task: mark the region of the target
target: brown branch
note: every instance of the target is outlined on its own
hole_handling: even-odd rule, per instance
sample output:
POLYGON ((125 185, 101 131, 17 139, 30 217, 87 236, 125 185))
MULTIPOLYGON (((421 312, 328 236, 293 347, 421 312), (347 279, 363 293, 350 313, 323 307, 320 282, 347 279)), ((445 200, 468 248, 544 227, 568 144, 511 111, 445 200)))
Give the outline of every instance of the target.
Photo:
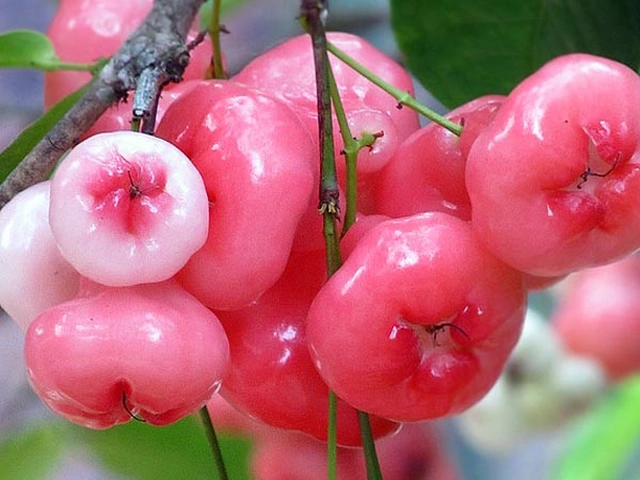
POLYGON ((162 87, 168 83, 180 81, 189 60, 189 51, 185 39, 199 8, 205 0, 155 0, 153 7, 143 22, 109 61, 82 97, 22 161, 0 186, 0 209, 17 193, 47 177, 63 153, 77 144, 83 134, 109 107, 126 98, 128 92, 136 90, 133 105, 133 115, 142 119, 142 130, 150 134, 153 130, 157 103, 162 87))

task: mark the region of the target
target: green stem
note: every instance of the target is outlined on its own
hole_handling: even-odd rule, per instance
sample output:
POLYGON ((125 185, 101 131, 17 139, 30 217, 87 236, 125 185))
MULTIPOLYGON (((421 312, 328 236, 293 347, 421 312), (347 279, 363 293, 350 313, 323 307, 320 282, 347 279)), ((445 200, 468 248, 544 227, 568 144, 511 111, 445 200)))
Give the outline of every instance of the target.
POLYGON ((373 83, 388 93, 395 98, 400 106, 404 105, 416 111, 430 120, 440 125, 458 136, 462 134, 462 126, 435 112, 417 101, 412 95, 397 88, 382 79, 351 57, 330 43, 326 43, 328 51, 373 83))
POLYGON ((328 480, 337 480, 337 397, 335 393, 330 390, 328 399, 329 403, 328 408, 328 428, 327 451, 328 480))
POLYGON ((38 70, 46 72, 59 71, 75 71, 88 72, 95 76, 97 75, 108 62, 110 58, 102 58, 91 64, 66 62, 58 60, 34 61, 30 63, 29 67, 38 70))
POLYGON ((349 128, 348 121, 337 86, 333 72, 329 64, 328 72, 329 74, 329 89, 343 141, 346 167, 346 205, 341 236, 355 223, 357 210, 357 157, 359 150, 358 142, 354 139, 349 128))
POLYGON ((218 480, 228 480, 228 476, 220 447, 212 421, 206 406, 205 406, 200 409, 199 414, 202 421, 215 463, 218 480))
POLYGON ((141 118, 137 117, 133 117, 131 121, 131 131, 135 132, 139 132, 140 130, 141 122, 141 118))
POLYGON ((46 64, 49 66, 42 65, 48 71, 66 70, 71 71, 86 71, 91 73, 95 73, 99 67, 103 65, 102 62, 99 62, 91 64, 84 64, 65 62, 60 62, 52 64, 46 64))
POLYGON ((221 0, 213 0, 211 21, 208 30, 209 35, 211 39, 213 51, 213 70, 211 78, 218 79, 226 79, 226 74, 222 60, 222 51, 220 39, 220 33, 225 30, 220 26, 221 12, 221 0))
POLYGON ((364 452, 367 474, 367 480, 383 480, 376 451, 368 414, 358 410, 358 419, 360 428, 362 445, 364 452))
POLYGON ((361 148, 370 147, 380 135, 380 133, 361 133, 361 137, 357 139, 353 137, 334 76, 332 69, 329 68, 330 93, 338 122, 343 143, 343 153, 345 157, 346 169, 346 204, 345 213, 341 235, 342 238, 351 226, 355 223, 357 211, 357 158, 361 148))

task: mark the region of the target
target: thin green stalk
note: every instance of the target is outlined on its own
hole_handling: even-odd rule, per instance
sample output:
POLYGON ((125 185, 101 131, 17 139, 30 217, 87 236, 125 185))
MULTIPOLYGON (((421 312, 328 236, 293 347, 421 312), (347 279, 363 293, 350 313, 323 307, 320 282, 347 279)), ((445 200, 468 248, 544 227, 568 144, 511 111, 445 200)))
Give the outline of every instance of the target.
POLYGON ((329 81, 330 72, 328 58, 326 51, 319 40, 318 45, 320 52, 324 51, 324 57, 321 61, 321 71, 318 79, 321 83, 318 94, 321 152, 321 179, 319 196, 320 200, 320 211, 323 215, 323 229, 327 262, 327 271, 329 277, 338 270, 342 263, 341 253, 339 247, 339 236, 337 232, 336 220, 340 213, 339 208, 339 192, 334 152, 332 114, 329 81))
POLYGON ((383 480, 376 451, 368 414, 358 410, 358 418, 361 435, 361 439, 364 452, 367 474, 367 480, 383 480))
POLYGON ((329 89, 331 98, 335 111, 343 141, 346 166, 346 203, 345 214, 341 236, 343 236, 353 223, 355 223, 357 210, 357 176, 356 172, 357 162, 357 157, 359 150, 357 143, 353 138, 349 128, 348 121, 337 86, 333 72, 329 63, 328 67, 329 89))
POLYGON ((328 479, 333 480, 337 478, 337 397, 335 393, 330 390, 328 399, 329 403, 328 410, 328 428, 327 451, 327 465, 332 466, 328 470, 328 479))
POLYGON ((131 124, 131 131, 135 132, 139 132, 140 130, 141 122, 141 118, 137 117, 133 117, 130 124, 131 124))
POLYGON ((218 480, 229 480, 225 464, 223 459, 222 454, 215 430, 206 406, 205 406, 200 409, 199 413, 211 450, 214 460, 218 480))
POLYGON ((57 62, 50 67, 45 69, 48 71, 66 70, 67 71, 85 71, 89 72, 93 74, 102 66, 102 62, 99 62, 91 64, 87 64, 64 62, 57 62))
POLYGON ((220 25, 221 13, 221 0, 213 0, 211 21, 208 30, 209 35, 211 39, 213 51, 213 72, 211 72, 211 78, 218 79, 226 79, 226 74, 222 60, 222 51, 220 39, 220 33, 227 31, 220 25))
POLYGON ((342 102, 332 69, 329 69, 330 94, 340 129, 341 136, 343 141, 343 152, 345 157, 346 171, 346 205, 341 236, 342 238, 351 226, 355 223, 357 211, 357 158, 361 149, 372 145, 379 136, 379 133, 364 133, 357 139, 353 137, 342 102))
POLYGON ((404 105, 416 111, 430 120, 440 125, 458 136, 462 133, 462 126, 435 112, 419 102, 407 92, 400 90, 382 79, 354 59, 332 44, 328 42, 327 47, 328 51, 373 83, 388 93, 397 100, 399 105, 404 105))

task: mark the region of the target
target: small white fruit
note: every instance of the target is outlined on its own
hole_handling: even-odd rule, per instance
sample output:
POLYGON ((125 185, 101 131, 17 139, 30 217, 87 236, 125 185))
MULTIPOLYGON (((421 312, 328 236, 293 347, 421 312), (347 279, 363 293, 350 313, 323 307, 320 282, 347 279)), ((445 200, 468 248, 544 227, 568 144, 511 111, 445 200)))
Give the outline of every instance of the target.
POLYGON ((112 132, 93 136, 76 146, 60 164, 52 180, 49 219, 54 236, 64 257, 83 275, 99 283, 110 286, 123 286, 163 281, 173 276, 204 243, 208 233, 209 203, 202 178, 191 162, 178 148, 159 138, 135 132, 112 132))

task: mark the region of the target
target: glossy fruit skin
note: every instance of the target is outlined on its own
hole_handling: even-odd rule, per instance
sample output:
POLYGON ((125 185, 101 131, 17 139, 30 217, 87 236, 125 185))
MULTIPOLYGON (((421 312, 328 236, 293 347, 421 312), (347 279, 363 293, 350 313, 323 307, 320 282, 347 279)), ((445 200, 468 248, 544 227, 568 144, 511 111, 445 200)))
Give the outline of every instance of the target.
MULTIPOLYGON (((298 113, 309 118, 317 118, 317 99, 315 87, 315 70, 311 43, 307 35, 299 35, 284 42, 253 60, 234 76, 234 80, 261 89, 295 106, 298 113)), ((342 100, 347 102, 358 103, 362 106, 385 113, 391 117, 398 130, 398 136, 403 140, 420 126, 417 114, 409 108, 398 108, 396 100, 391 96, 336 58, 330 55, 330 61, 342 100)), ((352 34, 341 32, 327 32, 327 40, 346 53, 362 63, 380 77, 400 90, 413 94, 414 90, 412 79, 406 70, 393 60, 362 38, 352 34)), ((317 133, 317 127, 305 122, 317 133)))
POLYGON ((0 305, 17 324, 25 331, 32 320, 45 309, 74 297, 79 287, 79 273, 61 256, 49 225, 50 181, 44 181, 22 191, 0 210, 0 278, 0 305))
POLYGON ((438 211, 450 214, 466 220, 471 219, 471 206, 465 183, 466 158, 470 147, 480 133, 491 121, 503 102, 505 97, 497 95, 489 95, 471 101, 448 113, 446 117, 455 123, 464 124, 463 135, 459 137, 435 123, 430 123, 415 132, 403 141, 380 173, 375 190, 375 210, 379 213, 394 217, 400 217, 430 211, 438 211))
POLYGON ((492 122, 479 136, 472 146, 467 160, 466 181, 472 206, 472 222, 474 233, 481 242, 497 256, 516 268, 533 275, 544 277, 561 276, 578 269, 609 262, 626 255, 640 246, 640 220, 635 207, 640 201, 640 111, 636 107, 640 101, 640 78, 633 70, 612 60, 585 54, 572 54, 555 58, 522 82, 512 91, 492 122))
POLYGON ((520 333, 526 300, 521 275, 485 251, 473 238, 468 223, 443 213, 429 213, 383 222, 364 235, 342 267, 325 284, 314 299, 307 317, 307 337, 314 362, 324 380, 336 394, 358 409, 397 421, 416 421, 435 418, 460 412, 480 399, 496 380, 520 333))
MULTIPOLYGON (((305 329, 306 314, 313 298, 326 278, 324 251, 293 253, 286 270, 278 282, 247 308, 229 312, 217 311, 229 339, 231 352, 231 361, 228 373, 224 379, 220 394, 238 410, 271 426, 305 433, 323 441, 327 440, 328 406, 329 390, 315 368, 309 353, 305 329)), ((361 443, 357 412, 343 401, 338 399, 338 415, 337 440, 340 445, 358 447, 361 443)), ((378 438, 395 432, 398 427, 396 423, 372 416, 371 423, 374 437, 378 438)))
POLYGON ((566 349, 574 354, 588 357, 598 362, 611 380, 619 380, 640 372, 640 349, 637 344, 640 333, 640 295, 640 256, 636 253, 614 263, 577 272, 568 277, 557 306, 551 317, 552 324, 566 349))
MULTIPOLYGON (((396 100, 391 96, 336 58, 330 55, 330 60, 352 136, 359 139, 364 134, 377 135, 376 141, 370 147, 359 150, 356 163, 358 174, 358 210, 368 214, 374 213, 374 180, 380 170, 387 164, 400 142, 420 127, 417 112, 407 108, 399 108, 396 100)), ((319 142, 315 74, 312 46, 307 35, 300 35, 284 42, 256 58, 243 68, 233 79, 259 89, 290 104, 312 137, 319 151, 319 142)), ((343 32, 327 32, 327 40, 364 65, 381 78, 400 90, 413 94, 414 89, 411 77, 400 65, 361 37, 343 32)), ((343 155, 344 145, 335 113, 333 117, 334 147, 338 177, 342 189, 346 188, 345 165, 343 155)))
POLYGON ((279 278, 286 265, 298 225, 310 202, 316 175, 316 160, 312 141, 297 117, 287 105, 258 91, 230 81, 202 81, 170 106, 157 130, 157 135, 173 143, 188 156, 203 177, 210 202, 209 233, 205 245, 193 256, 179 275, 180 282, 207 306, 214 309, 229 310, 241 308, 255 300, 279 278))
MULTIPOLYGON (((47 31, 58 56, 64 61, 79 63, 92 63, 101 58, 108 58, 116 52, 144 19, 153 6, 153 0, 128 0, 124 2, 114 2, 110 0, 62 0, 47 31)), ((91 80, 91 75, 87 72, 67 71, 46 72, 44 88, 44 105, 47 109, 91 80)), ((131 101, 115 105, 106 111, 96 123, 89 129, 84 138, 97 133, 125 130, 130 130, 131 110, 131 101)), ((212 50, 210 40, 206 38, 190 54, 191 59, 182 80, 203 79, 211 62, 212 50)), ((198 18, 187 38, 187 44, 198 35, 198 18)), ((170 91, 174 86, 170 84, 165 90, 170 91)))
POLYGON ((46 310, 30 324, 25 341, 25 359, 30 382, 42 400, 54 411, 71 421, 90 428, 102 429, 130 421, 133 414, 154 425, 165 425, 173 422, 203 406, 217 390, 228 365, 229 351, 225 333, 216 316, 180 287, 173 279, 167 282, 116 288, 106 287, 86 281, 75 298, 46 310))
POLYGON ((156 137, 134 132, 113 132, 95 135, 80 143, 63 159, 52 178, 49 220, 54 237, 64 258, 83 275, 105 285, 122 286, 162 281, 176 274, 205 242, 208 230, 208 215, 209 205, 203 180, 188 158, 173 145, 156 137))

